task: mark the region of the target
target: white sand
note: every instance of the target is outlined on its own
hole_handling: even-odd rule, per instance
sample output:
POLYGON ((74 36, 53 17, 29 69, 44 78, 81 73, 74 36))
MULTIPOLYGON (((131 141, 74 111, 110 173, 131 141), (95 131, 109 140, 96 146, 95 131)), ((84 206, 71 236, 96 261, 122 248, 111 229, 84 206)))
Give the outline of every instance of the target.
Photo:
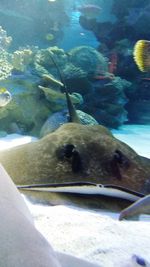
MULTIPOLYGON (((30 210, 34 217, 36 226, 49 241, 55 249, 62 251, 96 262, 104 267, 126 267, 141 266, 136 264, 134 266, 129 260, 134 253, 144 258, 150 262, 150 216, 141 216, 141 221, 117 221, 118 215, 102 211, 96 212, 89 210, 78 209, 73 207, 59 206, 52 207, 37 205, 33 205, 27 201, 30 210), (131 264, 127 264, 128 259, 131 264)), ((114 130, 113 132, 117 138, 127 143, 132 147, 140 154, 147 157, 150 157, 150 152, 149 148, 150 140, 150 126, 132 126, 124 126, 118 131, 114 130)), ((6 147, 12 144, 12 135, 6 138, 0 139, 0 146, 6 147)), ((25 137, 17 136, 13 140, 13 145, 21 141, 23 144, 25 141, 25 137)))

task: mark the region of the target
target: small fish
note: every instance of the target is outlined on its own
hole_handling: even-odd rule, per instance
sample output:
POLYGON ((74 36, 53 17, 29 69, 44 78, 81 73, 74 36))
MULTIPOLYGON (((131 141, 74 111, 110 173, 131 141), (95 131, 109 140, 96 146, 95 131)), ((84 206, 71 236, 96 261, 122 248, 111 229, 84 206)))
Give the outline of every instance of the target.
POLYGON ((11 101, 12 97, 9 91, 5 88, 0 88, 0 107, 4 107, 5 106, 11 101))
POLYGON ((50 33, 46 34, 45 38, 47 41, 51 41, 54 40, 54 35, 50 33))
POLYGON ((150 71, 150 41, 146 40, 141 40, 137 41, 133 49, 133 55, 135 62, 137 65, 137 66, 141 72, 146 72, 150 71))

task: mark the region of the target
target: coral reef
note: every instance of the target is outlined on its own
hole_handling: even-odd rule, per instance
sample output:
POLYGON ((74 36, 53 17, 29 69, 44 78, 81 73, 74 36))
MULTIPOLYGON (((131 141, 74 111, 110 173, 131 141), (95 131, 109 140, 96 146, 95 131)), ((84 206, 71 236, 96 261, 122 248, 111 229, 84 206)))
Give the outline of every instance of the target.
MULTIPOLYGON (((15 123, 19 129, 23 129, 21 131, 23 134, 30 133, 37 135, 41 127, 43 120, 48 116, 50 112, 50 108, 47 103, 46 99, 40 99, 40 93, 37 86, 39 80, 35 77, 31 75, 27 75, 23 74, 24 75, 13 75, 2 81, 0 81, 0 86, 9 88, 12 96, 11 102, 6 106, 0 109, 0 129, 7 132, 12 132, 12 128, 10 131, 10 127, 11 123, 15 123)), ((14 130, 15 132, 15 127, 14 130)))
POLYGON ((10 60, 11 56, 10 53, 7 52, 7 50, 11 44, 12 40, 12 37, 8 36, 7 37, 7 33, 0 25, 0 80, 6 79, 7 77, 11 75, 12 68, 13 68, 11 63, 10 60))
POLYGON ((71 63, 77 67, 82 69, 83 70, 88 74, 86 75, 94 75, 99 70, 101 70, 101 73, 105 73, 108 69, 108 60, 100 53, 96 51, 97 50, 89 46, 80 46, 74 48, 69 51, 70 59, 71 63))
POLYGON ((129 86, 128 82, 118 77, 115 77, 113 73, 109 73, 109 68, 108 59, 95 49, 89 46, 82 46, 76 47, 67 52, 55 46, 43 49, 33 46, 27 46, 19 49, 11 53, 2 50, 1 60, 4 61, 2 65, 4 72, 2 76, 0 85, 12 88, 12 92, 13 99, 11 103, 0 112, 0 125, 1 129, 7 132, 16 128, 8 125, 16 125, 18 130, 20 128, 22 133, 26 133, 38 135, 43 124, 52 114, 66 108, 66 100, 63 91, 63 87, 58 67, 70 93, 73 102, 85 113, 79 112, 83 122, 88 123, 92 123, 92 118, 85 114, 86 113, 94 117, 98 122, 110 127, 117 127, 127 120, 127 113, 124 108, 127 101, 125 94, 125 89, 129 86), (7 77, 11 74, 11 78, 7 77), (28 115, 30 111, 31 116, 28 115))
MULTIPOLYGON (((78 92, 82 92, 83 98, 84 98, 84 102, 82 106, 82 110, 87 113, 92 115, 99 123, 104 125, 110 128, 116 128, 128 120, 126 108, 126 103, 129 101, 126 95, 126 91, 130 92, 130 89, 132 84, 124 79, 121 79, 120 77, 108 75, 109 76, 103 76, 99 75, 94 78, 89 80, 89 85, 85 91, 84 88, 85 84, 78 82, 79 87, 78 92)), ((74 90, 72 82, 69 88, 73 88, 70 90, 74 90)))
POLYGON ((35 63, 34 61, 35 68, 38 74, 38 75, 42 76, 44 74, 48 74, 50 73, 56 76, 57 78, 57 70, 52 59, 52 56, 60 68, 65 66, 67 62, 67 56, 63 49, 59 49, 59 48, 55 46, 56 47, 49 47, 46 49, 42 49, 38 51, 35 57, 35 63))
MULTIPOLYGON (((67 106, 66 99, 66 98, 65 94, 59 91, 57 91, 47 87, 39 86, 39 90, 40 88, 44 93, 45 97, 51 105, 51 110, 53 110, 53 112, 61 110, 67 106)), ((79 104, 83 103, 83 99, 81 95, 74 93, 75 94, 70 94, 70 97, 73 104, 79 104)))
POLYGON ((1 27, 3 26, 0 26, 0 49, 7 50, 11 44, 12 41, 12 37, 11 36, 7 36, 7 32, 1 27))
MULTIPOLYGON (((72 1, 45 1, 41 7, 41 1, 30 0, 30 5, 24 0, 22 0, 22 5, 18 5, 16 0, 12 6, 11 0, 1 2, 1 25, 6 25, 4 30, 0 25, 0 81, 4 80, 12 74, 22 72, 25 78, 28 71, 31 73, 32 78, 26 81, 28 87, 32 79, 39 77, 39 85, 48 88, 48 87, 59 92, 64 90, 60 87, 51 87, 51 83, 43 75, 55 77, 54 78, 60 80, 59 74, 54 61, 58 65, 70 92, 76 92, 82 94, 86 101, 78 107, 95 117, 99 122, 111 127, 116 127, 127 121, 127 112, 129 113, 128 118, 131 123, 144 120, 144 110, 145 110, 147 119, 149 115, 148 109, 143 109, 144 105, 145 97, 138 98, 136 103, 133 98, 133 94, 139 96, 140 87, 142 87, 141 80, 149 77, 139 72, 132 58, 133 46, 138 39, 149 39, 149 30, 147 26, 150 24, 150 15, 149 17, 150 5, 149 0, 140 1, 132 0, 114 0, 110 1, 104 6, 110 14, 103 19, 103 5, 96 1, 91 4, 86 0, 77 7, 79 18, 76 25, 79 23, 82 28, 94 35, 99 43, 97 50, 89 46, 87 40, 83 46, 76 46, 75 42, 73 48, 67 52, 59 47, 63 47, 61 41, 65 32, 71 28, 64 26, 71 26, 72 20, 77 19, 72 17, 75 11, 72 1), (137 116, 133 116, 136 105, 141 107, 143 114, 137 111, 137 116), (123 84, 125 80, 129 81, 133 84, 130 86, 123 84), (13 43, 11 37, 7 35, 7 31, 13 38, 13 43), (102 7, 102 13, 99 17, 100 11, 102 7), (13 52, 8 52, 9 47, 13 52), (17 27, 17 31, 13 30, 17 27), (126 105, 127 99, 129 103, 126 105), (34 44, 34 47, 29 46, 34 44)), ((44 99, 49 108, 47 94, 42 93, 37 85, 37 95, 44 99)), ((58 111, 56 107, 52 104, 50 108, 50 112, 58 111)), ((81 35, 84 39, 84 33, 80 32, 81 35)), ((147 86, 149 88, 148 79, 147 86)), ((14 86, 12 81, 12 87, 14 86)))
POLYGON ((63 74, 65 79, 68 80, 75 79, 79 79, 86 78, 87 76, 87 72, 81 68, 74 65, 75 64, 70 63, 68 64, 67 64, 63 70, 63 74))
POLYGON ((34 59, 34 55, 31 49, 29 49, 25 48, 27 49, 17 50, 12 54, 12 61, 13 69, 23 72, 25 72, 28 67, 32 62, 33 64, 34 59))
POLYGON ((4 50, 2 50, 4 49, 0 50, 0 80, 4 80, 5 79, 11 75, 11 72, 13 68, 12 64, 10 62, 10 54, 4 50))
MULTIPOLYGON (((119 0, 114 0, 110 6, 110 15, 114 15, 114 20, 109 18, 105 21, 100 21, 87 18, 85 16, 81 16, 79 20, 80 25, 87 30, 92 31, 95 35, 99 42, 100 40, 99 51, 109 59, 109 65, 108 70, 113 70, 113 74, 129 81, 132 83, 129 90, 125 87, 124 92, 128 99, 129 103, 124 106, 129 114, 128 117, 130 123, 136 123, 148 121, 149 113, 149 109, 147 108, 143 109, 144 105, 144 101, 143 96, 141 99, 137 99, 137 105, 136 103, 135 96, 139 97, 138 96, 141 85, 143 91, 143 86, 141 83, 144 78, 148 88, 149 88, 149 75, 144 75, 139 72, 135 64, 132 56, 134 44, 139 40, 149 40, 149 30, 147 26, 150 24, 150 15, 149 17, 150 5, 149 0, 140 1, 132 0, 134 1, 126 0, 121 1, 119 0), (141 104, 141 112, 136 112, 135 116, 136 104, 140 111, 140 102, 141 104), (114 68, 112 68, 114 64, 114 68)), ((145 94, 145 98, 149 99, 148 93, 144 90, 145 94)))

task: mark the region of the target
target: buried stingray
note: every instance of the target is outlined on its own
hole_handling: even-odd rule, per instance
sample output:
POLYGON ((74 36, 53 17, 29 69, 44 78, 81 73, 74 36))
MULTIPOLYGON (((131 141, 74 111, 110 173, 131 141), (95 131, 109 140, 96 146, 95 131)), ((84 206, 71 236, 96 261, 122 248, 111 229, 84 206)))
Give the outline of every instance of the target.
MULTIPOLYGON (((92 194, 110 196, 124 198, 133 201, 137 200, 150 192, 150 160, 139 156, 137 153, 128 146, 115 138, 108 129, 100 125, 82 125, 74 107, 70 99, 67 88, 60 73, 61 80, 64 86, 69 111, 70 119, 73 123, 68 123, 61 126, 54 132, 35 142, 0 152, 0 160, 3 165, 13 180, 22 190, 35 191, 39 194, 44 191, 53 192, 65 192, 85 194, 90 194, 90 199, 92 194)), ((60 71, 58 67, 56 68, 60 71)))

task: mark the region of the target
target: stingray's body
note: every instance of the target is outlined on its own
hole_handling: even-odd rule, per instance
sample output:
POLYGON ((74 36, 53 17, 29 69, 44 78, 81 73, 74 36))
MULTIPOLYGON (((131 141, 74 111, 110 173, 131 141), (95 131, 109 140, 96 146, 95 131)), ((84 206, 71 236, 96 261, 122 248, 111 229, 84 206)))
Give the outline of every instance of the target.
POLYGON ((106 128, 99 125, 95 126, 83 125, 75 123, 67 123, 54 132, 35 142, 23 145, 0 152, 0 161, 3 165, 16 184, 21 186, 26 185, 29 190, 36 191, 38 195, 44 191, 65 193, 63 192, 96 195, 102 195, 123 198, 133 201, 137 200, 145 195, 150 193, 150 165, 149 160, 139 156, 137 153, 128 146, 115 138, 106 128))
POLYGON ((16 184, 20 185, 24 185, 56 183, 60 184, 68 182, 88 182, 105 185, 106 184, 110 184, 114 186, 121 186, 127 189, 146 194, 150 193, 150 164, 148 160, 141 157, 127 145, 113 137, 113 136, 106 128, 99 125, 97 126, 82 125, 74 123, 69 123, 62 126, 54 132, 35 142, 23 145, 0 152, 0 161, 16 184))
POLYGON ((10 178, 2 167, 0 166, 0 228, 0 266, 3 267, 55 267, 98 267, 98 266, 72 256, 61 253, 55 252, 51 246, 42 235, 38 232, 34 226, 33 221, 27 207, 23 200, 23 199, 13 183, 10 178))

